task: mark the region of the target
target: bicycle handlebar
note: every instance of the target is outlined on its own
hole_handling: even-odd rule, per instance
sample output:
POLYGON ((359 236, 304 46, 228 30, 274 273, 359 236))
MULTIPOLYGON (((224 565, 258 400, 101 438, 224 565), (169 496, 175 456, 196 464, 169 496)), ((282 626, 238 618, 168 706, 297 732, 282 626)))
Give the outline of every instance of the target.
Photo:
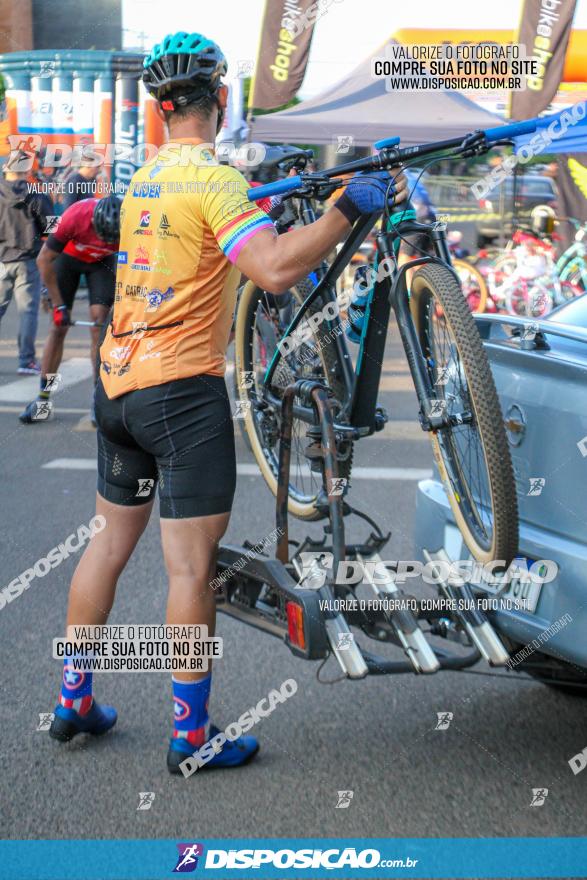
POLYGON ((518 136, 536 131, 537 125, 537 119, 514 123, 485 130, 485 139, 489 142, 505 139, 510 139, 518 136))
POLYGON ((301 174, 248 190, 247 195, 250 202, 275 195, 287 193, 306 185, 315 186, 320 183, 324 183, 324 179, 361 171, 373 172, 399 165, 405 161, 412 161, 421 156, 427 156, 449 150, 466 155, 468 150, 502 140, 508 140, 516 136, 536 131, 538 120, 534 119, 474 132, 467 136, 412 147, 402 148, 394 144, 394 139, 379 141, 380 145, 386 144, 377 155, 351 162, 313 174, 301 174))
POLYGON ((303 181, 300 175, 290 177, 257 187, 248 190, 247 195, 250 201, 257 201, 263 198, 285 193, 298 188, 302 185, 303 181))

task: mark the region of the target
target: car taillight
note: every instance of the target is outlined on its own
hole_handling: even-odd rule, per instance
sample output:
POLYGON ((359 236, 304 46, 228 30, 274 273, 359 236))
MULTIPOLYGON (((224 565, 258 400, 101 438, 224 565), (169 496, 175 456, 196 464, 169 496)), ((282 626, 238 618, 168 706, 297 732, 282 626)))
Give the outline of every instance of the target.
POLYGON ((288 601, 286 604, 286 610, 288 626, 288 633, 291 643, 302 650, 306 650, 306 645, 304 629, 303 612, 302 607, 294 602, 288 601))

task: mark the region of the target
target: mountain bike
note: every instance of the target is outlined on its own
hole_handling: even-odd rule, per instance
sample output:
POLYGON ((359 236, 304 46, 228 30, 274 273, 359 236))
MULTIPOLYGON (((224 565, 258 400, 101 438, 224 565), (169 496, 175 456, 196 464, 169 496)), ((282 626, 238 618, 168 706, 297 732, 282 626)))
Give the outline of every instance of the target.
MULTIPOLYGON (((287 511, 302 520, 316 520, 327 516, 330 493, 322 453, 320 420, 303 392, 304 381, 317 382, 327 391, 336 442, 337 473, 346 494, 352 476, 353 444, 383 429, 388 417, 377 401, 390 315, 393 310, 418 399, 420 424, 431 440, 435 460, 456 522, 473 557, 482 563, 502 559, 506 567, 516 555, 518 542, 518 516, 512 465, 498 398, 486 354, 454 269, 443 229, 418 222, 409 202, 357 220, 331 264, 321 268, 316 285, 306 279, 295 287, 286 324, 279 312, 278 297, 249 282, 242 291, 237 308, 235 342, 235 367, 239 399, 253 454, 272 493, 278 493, 281 418, 294 393, 292 427, 288 442, 291 464, 287 495, 287 511), (377 251, 355 364, 347 346, 335 282, 375 225, 377 251), (397 256, 402 239, 411 234, 427 235, 431 246, 421 256, 398 268, 397 256)), ((429 157, 473 157, 517 134, 535 129, 530 121, 477 132, 464 137, 401 149, 397 137, 376 143, 377 155, 318 172, 301 174, 248 191, 250 200, 281 194, 307 199, 319 196, 325 187, 345 185, 340 175, 383 170, 429 157)))
MULTIPOLYGON (((539 236, 533 229, 520 227, 514 233, 506 248, 498 254, 486 272, 492 302, 498 310, 514 315, 533 317, 542 317, 557 306, 582 293, 582 288, 571 280, 572 274, 560 272, 556 261, 554 244, 548 236, 539 236)), ((574 270, 576 264, 570 260, 567 265, 574 270)))
POLYGON ((568 282, 576 286, 583 292, 587 290, 587 246, 585 242, 585 236, 587 232, 587 223, 581 223, 569 217, 569 221, 575 226, 576 230, 575 240, 561 255, 557 261, 556 266, 556 270, 561 280, 568 282))

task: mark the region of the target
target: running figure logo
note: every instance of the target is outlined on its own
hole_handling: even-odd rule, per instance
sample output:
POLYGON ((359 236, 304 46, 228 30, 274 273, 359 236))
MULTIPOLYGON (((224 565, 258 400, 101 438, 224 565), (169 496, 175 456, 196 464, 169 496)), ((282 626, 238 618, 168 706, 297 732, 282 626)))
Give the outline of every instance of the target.
POLYGON ((438 720, 436 725, 435 730, 444 730, 448 729, 453 718, 454 717, 452 712, 440 712, 436 714, 438 720))
POLYGON ((138 489, 136 493, 135 497, 149 497, 153 488, 155 483, 154 479, 149 479, 146 478, 142 479, 138 479, 138 489))
POLYGON ((235 419, 239 419, 244 420, 249 412, 251 405, 250 401, 235 400, 235 409, 233 417, 235 419))
POLYGON ((534 478, 529 478, 530 487, 527 496, 537 496, 541 495, 541 494, 546 482, 546 479, 541 477, 534 478))
POLYGON ((60 385, 62 377, 60 373, 48 373, 46 377, 47 380, 45 388, 46 391, 56 391, 60 385))
POLYGON ((338 800, 335 808, 340 809, 348 808, 354 795, 354 791, 338 791, 338 800))
POLYGON ((439 398, 437 399, 430 399, 430 407, 429 416, 442 416, 445 412, 448 403, 444 400, 439 398))
POLYGON ((353 646, 354 642, 354 634, 350 632, 343 632, 338 634, 338 638, 337 647, 338 650, 349 650, 353 646))
POLYGON ((449 366, 445 365, 440 367, 438 371, 438 375, 433 385, 441 386, 445 386, 448 382, 450 377, 450 370, 449 366))
POLYGON ((50 400, 37 400, 35 402, 34 411, 32 415, 33 420, 47 420, 50 416, 52 411, 53 405, 50 400))
POLYGON ((329 496, 339 496, 343 494, 346 488, 348 482, 346 478, 338 477, 329 479, 329 496))
POLYGON ((545 802, 549 790, 546 788, 537 788, 532 790, 532 800, 530 804, 531 807, 536 806, 542 806, 545 802))
POLYGON ((177 845, 179 852, 177 863, 172 873, 189 873, 194 871, 197 866, 199 857, 203 855, 203 845, 198 843, 182 843, 177 845))
POLYGON ((242 386, 246 389, 251 389, 254 385, 255 379, 255 375, 254 371, 241 371, 241 380, 242 386))
POLYGON ((331 552, 315 552, 301 552, 299 556, 302 566, 302 570, 299 581, 296 585, 296 589, 319 589, 325 584, 329 570, 332 566, 334 557, 331 552))
POLYGON ((47 215, 46 218, 46 226, 45 224, 44 234, 49 234, 53 233, 56 229, 59 223, 60 217, 59 215, 47 215))
POLYGON ((44 731, 49 730, 51 724, 54 719, 54 713, 39 713, 39 723, 36 729, 38 731, 44 731))
POLYGON ((139 803, 137 807, 137 811, 150 810, 155 798, 155 792, 139 792, 139 803))

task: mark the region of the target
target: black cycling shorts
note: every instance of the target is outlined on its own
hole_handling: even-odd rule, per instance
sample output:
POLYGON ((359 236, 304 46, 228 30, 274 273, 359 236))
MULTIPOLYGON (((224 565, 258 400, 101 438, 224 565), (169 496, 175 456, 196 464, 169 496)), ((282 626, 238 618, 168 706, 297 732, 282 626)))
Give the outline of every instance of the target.
POLYGON ((117 263, 116 253, 98 261, 90 263, 82 261, 62 252, 55 261, 58 286, 64 303, 68 309, 72 309, 75 297, 80 284, 81 276, 85 275, 88 288, 90 305, 101 305, 110 308, 114 301, 114 297, 117 263))
POLYGON ((236 462, 232 413, 224 379, 218 376, 200 375, 130 392, 110 401, 99 379, 96 389, 95 405, 98 430, 98 493, 112 503, 128 506, 142 505, 153 499, 158 483, 161 518, 198 517, 230 512, 236 485, 236 462))

